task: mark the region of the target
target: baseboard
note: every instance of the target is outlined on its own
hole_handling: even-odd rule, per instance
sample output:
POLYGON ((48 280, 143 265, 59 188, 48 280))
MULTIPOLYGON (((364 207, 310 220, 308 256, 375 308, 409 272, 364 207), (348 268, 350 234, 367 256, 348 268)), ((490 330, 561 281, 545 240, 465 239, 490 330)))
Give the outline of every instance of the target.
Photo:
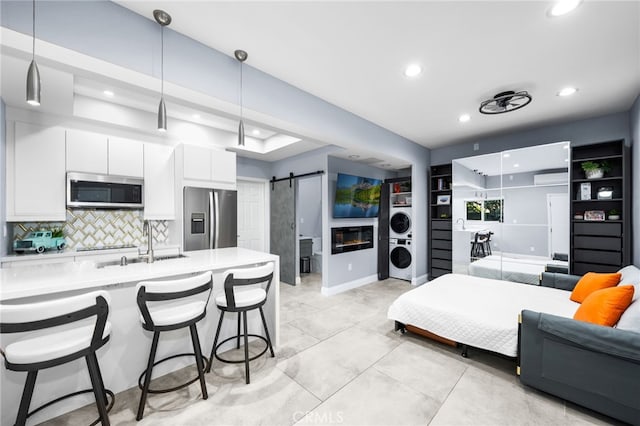
POLYGON ((328 287, 322 287, 321 294, 325 296, 331 296, 337 294, 369 284, 378 281, 377 273, 360 279, 344 283, 336 286, 328 287))
POLYGON ((411 282, 412 285, 416 286, 421 285, 427 282, 428 280, 428 274, 424 274, 420 276, 412 279, 411 282))
POLYGON ((295 281, 295 285, 300 285, 301 283, 301 278, 300 276, 296 276, 295 281))

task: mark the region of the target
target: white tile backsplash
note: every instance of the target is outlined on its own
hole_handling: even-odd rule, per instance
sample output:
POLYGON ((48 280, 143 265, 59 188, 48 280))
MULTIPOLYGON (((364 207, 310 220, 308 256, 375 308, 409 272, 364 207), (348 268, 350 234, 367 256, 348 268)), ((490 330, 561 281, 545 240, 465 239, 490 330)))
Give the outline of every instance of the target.
MULTIPOLYGON (((14 240, 21 239, 29 232, 44 229, 63 228, 67 246, 70 249, 88 248, 121 245, 130 245, 141 246, 146 245, 147 239, 142 233, 143 225, 143 212, 139 210, 97 210, 67 209, 66 222, 39 222, 13 223, 13 234, 14 240)), ((168 244, 168 221, 152 221, 154 244, 168 244)))

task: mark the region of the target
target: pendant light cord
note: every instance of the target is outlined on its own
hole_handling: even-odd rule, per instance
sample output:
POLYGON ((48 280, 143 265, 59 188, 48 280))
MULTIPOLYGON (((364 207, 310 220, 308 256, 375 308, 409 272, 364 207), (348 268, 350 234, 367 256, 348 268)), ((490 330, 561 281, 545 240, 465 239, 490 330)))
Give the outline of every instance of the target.
POLYGON ((35 4, 35 0, 33 0, 32 7, 32 36, 33 34, 32 41, 32 59, 35 60, 35 40, 36 36, 35 31, 35 4))
POLYGON ((161 98, 163 97, 164 93, 164 26, 161 26, 161 98))
POLYGON ((240 116, 241 122, 243 119, 243 62, 240 62, 240 116))

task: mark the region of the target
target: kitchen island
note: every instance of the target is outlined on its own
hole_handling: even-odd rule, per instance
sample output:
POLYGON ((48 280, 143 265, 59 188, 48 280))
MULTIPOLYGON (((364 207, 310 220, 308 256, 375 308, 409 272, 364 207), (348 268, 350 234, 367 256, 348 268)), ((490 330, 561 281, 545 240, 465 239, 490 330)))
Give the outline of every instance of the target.
MULTIPOLYGON (((111 298, 109 317, 112 326, 110 341, 97 352, 106 387, 116 393, 138 385, 137 378, 146 366, 152 334, 142 329, 135 296, 135 286, 139 281, 182 277, 213 270, 213 293, 207 309, 207 316, 197 325, 204 355, 209 356, 219 313, 213 301, 215 295, 223 292, 222 276, 227 269, 255 266, 274 261, 274 277, 267 302, 264 309, 270 332, 275 346, 279 344, 279 256, 241 248, 220 249, 185 252, 183 257, 148 263, 137 263, 124 266, 116 265, 102 267, 94 262, 71 262, 19 268, 0 269, 0 302, 8 304, 42 301, 99 290, 107 290, 111 298)), ((39 372, 31 407, 35 407, 58 396, 77 390, 91 388, 85 362, 81 359, 52 369, 39 372)), ((26 374, 9 371, 2 367, 0 393, 2 417, 1 424, 10 424, 14 422, 26 374)), ((158 349, 157 360, 172 354, 192 351, 188 332, 178 330, 163 334, 158 349)), ((32 416, 30 422, 37 423, 89 403, 93 403, 93 395, 82 395, 60 403, 32 416)), ((161 364, 154 371, 154 378, 193 363, 193 358, 185 357, 161 364)), ((248 320, 250 330, 261 332, 262 326, 257 310, 248 320)), ((221 338, 235 334, 236 321, 226 321, 221 331, 221 338)), ((16 338, 13 334, 0 335, 0 346, 4 347, 16 338)))

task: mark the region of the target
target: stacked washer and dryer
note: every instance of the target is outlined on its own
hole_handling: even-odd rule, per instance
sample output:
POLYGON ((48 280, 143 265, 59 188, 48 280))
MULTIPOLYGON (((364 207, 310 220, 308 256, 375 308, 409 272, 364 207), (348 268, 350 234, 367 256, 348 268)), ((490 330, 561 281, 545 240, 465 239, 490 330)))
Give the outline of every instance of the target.
POLYGON ((389 232, 389 276, 394 278, 411 281, 412 277, 412 249, 411 244, 412 240, 411 209, 410 205, 405 207, 396 205, 392 202, 390 207, 389 232))

